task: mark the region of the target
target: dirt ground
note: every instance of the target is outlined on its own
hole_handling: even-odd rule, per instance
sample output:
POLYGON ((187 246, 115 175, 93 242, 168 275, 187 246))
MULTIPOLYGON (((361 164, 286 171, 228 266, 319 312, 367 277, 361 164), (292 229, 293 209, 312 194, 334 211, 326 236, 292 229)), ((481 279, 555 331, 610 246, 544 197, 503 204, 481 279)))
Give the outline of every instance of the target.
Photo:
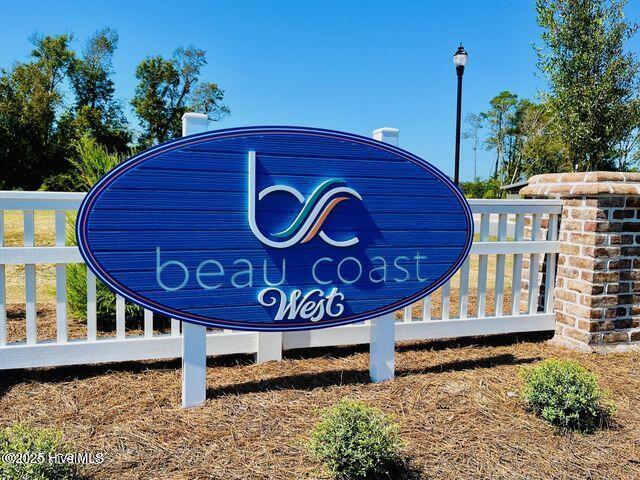
POLYGON ((88 477, 104 479, 306 479, 327 478, 320 465, 308 455, 305 442, 322 409, 347 396, 374 405, 395 416, 400 425, 407 467, 403 476, 414 478, 477 479, 481 478, 510 479, 640 479, 640 353, 598 355, 577 353, 549 345, 539 336, 408 343, 399 346, 396 359, 397 379, 381 384, 368 383, 368 350, 352 347, 288 352, 284 361, 255 365, 249 356, 214 357, 209 360, 207 401, 203 407, 189 410, 180 409, 180 365, 178 361, 145 362, 85 367, 3 372, 0 376, 0 426, 19 421, 62 429, 65 439, 80 451, 105 452, 105 464, 83 468, 88 477), (597 373, 619 408, 613 427, 590 435, 562 434, 522 409, 518 393, 517 369, 550 357, 573 358, 597 373))

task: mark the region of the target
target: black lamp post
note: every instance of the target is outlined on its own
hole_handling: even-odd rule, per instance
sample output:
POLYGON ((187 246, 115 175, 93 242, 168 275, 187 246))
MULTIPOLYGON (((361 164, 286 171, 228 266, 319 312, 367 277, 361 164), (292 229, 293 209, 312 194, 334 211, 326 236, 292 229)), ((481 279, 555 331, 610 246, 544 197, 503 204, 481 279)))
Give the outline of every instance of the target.
POLYGON ((459 180, 460 143, 461 127, 461 114, 462 80, 466 63, 468 58, 468 54, 461 43, 456 52, 454 53, 453 60, 456 67, 457 79, 457 106, 456 129, 455 160, 455 166, 454 183, 458 186, 459 180))

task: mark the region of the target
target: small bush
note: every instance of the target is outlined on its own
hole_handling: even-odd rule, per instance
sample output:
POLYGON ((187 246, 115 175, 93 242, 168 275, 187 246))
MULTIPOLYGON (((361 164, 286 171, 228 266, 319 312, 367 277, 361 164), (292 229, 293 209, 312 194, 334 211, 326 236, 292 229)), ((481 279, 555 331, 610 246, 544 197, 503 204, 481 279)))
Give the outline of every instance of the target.
POLYGON ((16 424, 0 430, 0 479, 14 480, 65 480, 78 478, 74 464, 49 462, 48 454, 71 453, 68 447, 61 441, 61 432, 50 429, 37 429, 21 424, 16 424), (7 454, 21 454, 40 454, 42 457, 25 459, 30 461, 23 461, 15 459, 9 460, 7 454))
POLYGON ((494 179, 481 180, 477 179, 477 180, 460 183, 460 187, 467 198, 502 198, 503 192, 500 188, 500 184, 498 180, 494 179))
MULTIPOLYGON (((86 275, 87 269, 84 264, 71 264, 67 266, 67 298, 70 311, 73 316, 78 319, 86 319, 87 313, 87 290, 86 275)), ((96 312, 97 324, 100 330, 107 331, 115 330, 116 295, 103 283, 98 280, 96 282, 96 312)), ((127 320, 127 325, 131 327, 142 324, 145 310, 141 307, 127 302, 125 305, 125 316, 127 320)))
POLYGON ((75 171, 68 171, 70 172, 65 172, 54 174, 46 178, 41 186, 40 190, 46 191, 77 192, 84 191, 86 188, 84 182, 75 171))
MULTIPOLYGON (((74 168, 70 174, 74 179, 75 185, 82 190, 88 190, 104 175, 119 164, 123 159, 115 154, 111 154, 101 145, 89 136, 85 135, 74 143, 75 157, 68 159, 74 168)), ((67 280, 68 302, 70 311, 77 319, 86 319, 87 303, 86 267, 82 264, 72 264, 67 266, 67 280)), ((97 281, 96 290, 96 307, 98 328, 108 331, 115 329, 115 312, 116 296, 103 282, 97 281)), ((142 323, 144 313, 141 307, 127 303, 125 307, 125 314, 129 325, 142 323)), ((67 245, 75 245, 75 216, 69 216, 67 226, 67 245)))
POLYGON ((75 155, 68 159, 74 168, 72 174, 75 180, 74 181, 83 186, 85 190, 89 190, 99 179, 123 161, 125 159, 118 155, 109 153, 105 147, 101 145, 94 139, 88 135, 84 135, 73 144, 75 155))
POLYGON ((596 376, 574 361, 563 361, 550 359, 541 362, 533 367, 522 369, 520 373, 524 383, 522 394, 527 408, 559 428, 587 433, 606 425, 615 408, 607 399, 604 391, 599 388, 596 376))
POLYGON ((397 452, 399 446, 398 427, 391 419, 378 409, 353 401, 344 400, 324 412, 321 420, 316 426, 311 435, 310 450, 318 459, 322 461, 334 476, 344 479, 368 479, 383 476, 387 479, 399 458, 397 452))

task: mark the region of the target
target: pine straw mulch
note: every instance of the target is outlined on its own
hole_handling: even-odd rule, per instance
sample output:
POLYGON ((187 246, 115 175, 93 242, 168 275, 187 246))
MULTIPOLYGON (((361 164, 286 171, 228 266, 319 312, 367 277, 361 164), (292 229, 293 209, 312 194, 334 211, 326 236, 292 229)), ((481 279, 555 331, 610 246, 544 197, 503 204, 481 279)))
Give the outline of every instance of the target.
POLYGON ((0 426, 19 421, 62 429, 65 439, 79 450, 106 453, 105 464, 83 468, 86 476, 103 479, 292 479, 327 478, 320 465, 308 456, 305 446, 308 432, 319 417, 319 410, 345 397, 366 401, 394 415, 399 422, 408 466, 406 474, 415 478, 477 479, 482 478, 527 479, 555 478, 572 479, 598 478, 623 479, 640 478, 640 353, 598 355, 572 352, 529 337, 509 337, 416 343, 399 345, 396 359, 397 379, 381 384, 368 383, 368 349, 352 347, 288 352, 284 361, 255 365, 249 356, 214 357, 209 360, 207 401, 203 407, 187 410, 180 409, 180 361, 147 362, 5 372, 0 373, 0 426), (562 434, 522 409, 518 396, 517 368, 551 357, 574 358, 597 373, 619 407, 614 426, 591 435, 562 434))

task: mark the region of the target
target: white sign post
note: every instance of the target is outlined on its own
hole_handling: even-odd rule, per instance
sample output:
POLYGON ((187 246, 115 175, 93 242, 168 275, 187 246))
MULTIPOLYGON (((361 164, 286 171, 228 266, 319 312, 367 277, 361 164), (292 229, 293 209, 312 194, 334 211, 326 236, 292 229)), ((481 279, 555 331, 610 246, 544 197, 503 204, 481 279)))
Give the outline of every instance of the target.
MULTIPOLYGON (((186 408, 193 407, 203 404, 206 398, 206 327, 201 325, 186 322, 182 322, 182 406, 186 408)), ((185 113, 182 118, 182 136, 204 132, 207 130, 208 120, 207 115, 195 113, 185 113)))
MULTIPOLYGON (((373 382, 377 383, 393 379, 395 374, 395 312, 381 317, 370 320, 370 378, 373 382)), ((373 130, 373 139, 396 146, 399 146, 399 130, 394 128, 385 127, 373 130)))

